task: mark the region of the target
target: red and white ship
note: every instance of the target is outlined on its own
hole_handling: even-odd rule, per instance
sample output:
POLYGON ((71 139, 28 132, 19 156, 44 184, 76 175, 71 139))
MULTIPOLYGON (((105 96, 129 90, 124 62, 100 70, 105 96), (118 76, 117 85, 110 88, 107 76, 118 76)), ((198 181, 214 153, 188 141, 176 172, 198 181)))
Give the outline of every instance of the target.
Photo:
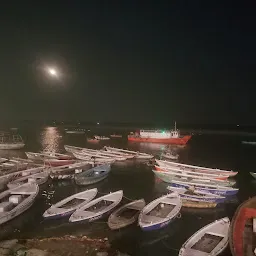
POLYGON ((128 141, 139 142, 162 143, 167 144, 186 145, 189 140, 190 140, 192 136, 190 135, 180 136, 180 131, 176 129, 176 121, 175 123, 175 129, 173 130, 142 130, 138 131, 134 134, 128 136, 128 141))

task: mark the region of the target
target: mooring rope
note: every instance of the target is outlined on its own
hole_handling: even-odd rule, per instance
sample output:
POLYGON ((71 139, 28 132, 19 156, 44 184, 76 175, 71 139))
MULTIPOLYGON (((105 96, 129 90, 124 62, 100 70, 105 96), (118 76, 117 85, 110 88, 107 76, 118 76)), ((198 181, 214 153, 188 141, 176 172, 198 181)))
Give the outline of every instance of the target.
POLYGON ((98 192, 98 194, 106 195, 110 193, 106 193, 98 192))
POLYGON ((181 213, 179 213, 176 218, 180 219, 182 217, 181 213))
MULTIPOLYGON (((131 199, 123 195, 123 198, 127 199, 129 201, 134 201, 134 199, 131 199)), ((107 195, 111 193, 106 193, 98 192, 98 194, 107 195)))
POLYGON ((130 201, 134 201, 134 200, 129 198, 125 196, 122 197, 130 201))
POLYGON ((100 224, 107 224, 109 222, 103 221, 93 221, 93 223, 100 224))
POLYGON ((162 243, 167 249, 179 252, 179 249, 174 248, 170 247, 167 245, 166 244, 164 241, 161 241, 162 243))

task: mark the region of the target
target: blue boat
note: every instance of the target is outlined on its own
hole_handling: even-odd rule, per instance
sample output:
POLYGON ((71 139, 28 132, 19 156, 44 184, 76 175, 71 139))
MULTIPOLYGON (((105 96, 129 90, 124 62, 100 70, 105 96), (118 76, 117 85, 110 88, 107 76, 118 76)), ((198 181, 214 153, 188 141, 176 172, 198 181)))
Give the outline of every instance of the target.
POLYGON ((168 225, 179 213, 182 206, 182 202, 180 196, 176 193, 175 192, 163 196, 153 201, 144 207, 139 216, 139 225, 143 231, 148 231, 157 230, 162 228, 168 225))
POLYGON ((74 178, 77 185, 88 185, 96 183, 101 181, 107 177, 111 169, 111 168, 110 164, 104 164, 90 169, 81 173, 75 175, 75 178, 74 178))
POLYGON ((205 184, 198 182, 195 181, 191 182, 187 182, 172 180, 172 182, 170 183, 173 187, 177 187, 184 188, 188 189, 192 187, 198 191, 205 193, 211 193, 217 195, 228 196, 232 196, 238 193, 239 189, 235 188, 220 186, 212 184, 205 184))
POLYGON ((169 186, 166 188, 172 192, 177 192, 181 198, 187 200, 195 202, 218 203, 216 204, 225 202, 225 197, 218 195, 206 192, 202 192, 196 189, 192 188, 186 188, 171 186, 169 186))

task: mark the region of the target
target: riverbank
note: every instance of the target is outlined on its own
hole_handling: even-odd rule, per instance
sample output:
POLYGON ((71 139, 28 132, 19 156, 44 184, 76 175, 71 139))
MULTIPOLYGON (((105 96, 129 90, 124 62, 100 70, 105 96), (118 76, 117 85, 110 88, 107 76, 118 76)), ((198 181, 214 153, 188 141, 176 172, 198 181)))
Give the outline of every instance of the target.
POLYGON ((64 236, 62 237, 56 237, 40 239, 35 239, 17 240, 17 239, 1 241, 0 244, 0 256, 87 256, 129 256, 119 252, 111 248, 107 238, 101 239, 92 239, 85 236, 64 236))

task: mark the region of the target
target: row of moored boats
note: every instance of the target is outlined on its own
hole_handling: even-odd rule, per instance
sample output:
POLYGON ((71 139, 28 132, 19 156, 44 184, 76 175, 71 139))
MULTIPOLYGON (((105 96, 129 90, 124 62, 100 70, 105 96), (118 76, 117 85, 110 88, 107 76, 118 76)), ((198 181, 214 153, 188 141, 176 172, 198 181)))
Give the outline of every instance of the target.
MULTIPOLYGON (((69 222, 91 222, 108 215, 108 225, 112 230, 123 228, 137 221, 142 230, 147 231, 163 228, 179 217, 182 206, 187 207, 208 208, 213 207, 224 201, 226 197, 237 194, 238 189, 232 187, 235 183, 229 178, 236 175, 236 172, 182 164, 171 161, 156 160, 154 174, 158 178, 168 183, 167 194, 160 197, 147 204, 143 198, 124 204, 120 208, 116 208, 123 201, 123 190, 118 191, 97 197, 98 192, 96 188, 84 191, 70 196, 53 205, 42 215, 46 218, 52 218, 69 217, 69 222)), ((47 181, 48 177, 59 179, 74 179, 77 185, 90 185, 105 179, 109 173, 113 162, 136 158, 141 159, 153 159, 152 155, 128 150, 106 147, 102 150, 96 150, 69 146, 65 146, 66 151, 72 154, 60 154, 49 152, 43 152, 39 153, 27 152, 28 160, 9 159, 19 165, 25 165, 18 170, 12 169, 0 177, 0 183, 8 188, 0 194, 0 224, 4 223, 17 216, 32 206, 39 191, 39 186, 47 181)), ((229 220, 227 217, 209 224, 194 234, 182 247, 179 255, 217 255, 225 249, 228 244, 229 220)), ((0 159, 1 164, 8 163, 7 159, 0 159)))
POLYGON ((183 164, 169 161, 161 160, 156 159, 156 163, 155 168, 153 171, 156 177, 165 182, 168 183, 167 190, 177 192, 181 197, 183 201, 184 206, 196 208, 214 208, 219 204, 229 199, 237 193, 239 189, 231 187, 235 185, 235 181, 232 179, 238 172, 224 170, 201 167, 183 164))

